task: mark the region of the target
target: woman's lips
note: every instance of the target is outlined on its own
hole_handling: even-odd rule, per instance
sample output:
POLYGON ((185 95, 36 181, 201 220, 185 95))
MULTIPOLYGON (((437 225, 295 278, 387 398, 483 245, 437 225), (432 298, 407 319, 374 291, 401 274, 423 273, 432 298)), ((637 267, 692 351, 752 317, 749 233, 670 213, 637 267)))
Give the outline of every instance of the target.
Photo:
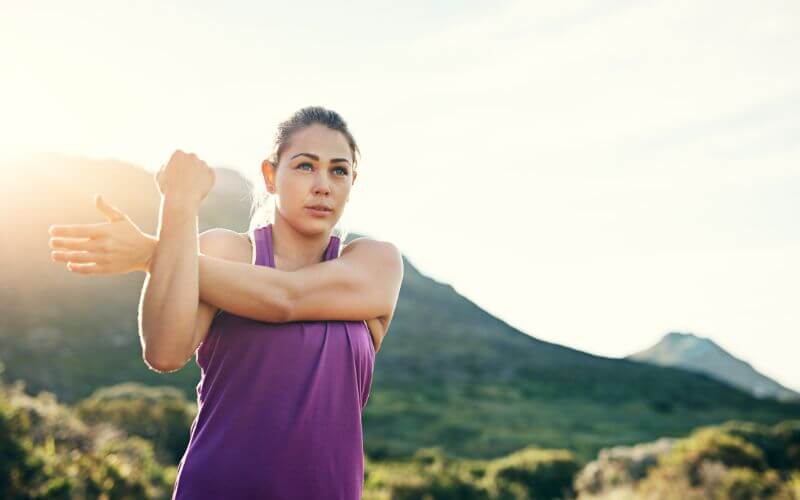
POLYGON ((309 211, 312 215, 317 216, 323 217, 328 215, 332 213, 332 210, 323 210, 309 207, 305 207, 305 210, 309 211))

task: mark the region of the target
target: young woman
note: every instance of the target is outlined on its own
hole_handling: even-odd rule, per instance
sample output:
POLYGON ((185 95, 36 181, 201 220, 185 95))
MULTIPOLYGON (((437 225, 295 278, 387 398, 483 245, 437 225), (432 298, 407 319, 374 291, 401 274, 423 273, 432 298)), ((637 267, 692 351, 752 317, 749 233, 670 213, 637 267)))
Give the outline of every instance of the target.
POLYGON ((180 463, 172 499, 360 499, 364 474, 361 413, 369 397, 375 356, 391 322, 403 275, 402 256, 393 244, 362 237, 341 248, 342 236, 333 234, 356 178, 356 143, 340 115, 318 106, 301 109, 279 126, 272 155, 260 166, 268 198, 275 201, 273 215, 254 222, 246 235, 219 228, 197 235, 198 208, 214 183, 214 171, 194 155, 176 151, 155 177, 162 199, 157 239, 141 232, 128 216, 97 197, 98 208, 108 217, 109 223, 51 226, 53 260, 66 262, 69 270, 84 274, 118 274, 139 270, 147 272, 140 305, 139 326, 145 361, 156 370, 166 372, 179 369, 195 354, 202 373, 197 388, 198 414, 190 427, 190 442, 180 463))

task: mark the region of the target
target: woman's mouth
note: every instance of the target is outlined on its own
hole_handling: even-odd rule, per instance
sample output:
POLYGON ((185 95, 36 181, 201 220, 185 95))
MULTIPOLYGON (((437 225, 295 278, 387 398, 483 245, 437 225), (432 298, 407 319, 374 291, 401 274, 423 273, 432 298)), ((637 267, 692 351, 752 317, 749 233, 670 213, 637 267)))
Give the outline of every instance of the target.
POLYGON ((314 207, 305 207, 305 211, 306 210, 313 215, 323 217, 328 215, 332 213, 332 211, 333 210, 314 207))

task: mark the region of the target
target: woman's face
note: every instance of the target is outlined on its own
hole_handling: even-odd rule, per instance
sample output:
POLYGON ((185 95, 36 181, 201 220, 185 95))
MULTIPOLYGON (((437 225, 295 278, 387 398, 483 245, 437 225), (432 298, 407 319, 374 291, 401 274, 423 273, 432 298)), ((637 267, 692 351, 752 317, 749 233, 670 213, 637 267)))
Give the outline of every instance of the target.
POLYGON ((284 219, 290 220, 297 230, 310 233, 330 231, 340 219, 356 177, 352 167, 352 154, 344 134, 320 124, 313 124, 294 133, 290 138, 290 144, 282 153, 277 170, 272 169, 269 160, 262 162, 262 169, 269 193, 277 195, 276 208, 284 219), (316 205, 328 207, 330 211, 320 213, 307 208, 316 205))

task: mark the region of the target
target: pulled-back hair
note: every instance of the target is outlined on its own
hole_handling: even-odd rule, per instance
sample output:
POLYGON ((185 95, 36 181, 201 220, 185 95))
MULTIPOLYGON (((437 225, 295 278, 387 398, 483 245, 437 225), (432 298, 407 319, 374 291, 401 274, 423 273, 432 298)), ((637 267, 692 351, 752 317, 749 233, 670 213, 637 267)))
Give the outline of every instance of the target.
MULTIPOLYGON (((342 133, 348 142, 353 160, 352 167, 355 171, 360 153, 356 143, 343 118, 336 112, 320 106, 309 106, 301 109, 279 124, 273 142, 273 149, 268 159, 277 169, 281 156, 289 145, 294 133, 316 123, 342 133)), ((275 199, 266 190, 262 179, 254 183, 251 195, 252 200, 248 232, 252 233, 255 228, 265 225, 275 220, 275 199)), ((334 228, 334 234, 344 241, 347 234, 346 230, 341 226, 341 219, 334 228)))

